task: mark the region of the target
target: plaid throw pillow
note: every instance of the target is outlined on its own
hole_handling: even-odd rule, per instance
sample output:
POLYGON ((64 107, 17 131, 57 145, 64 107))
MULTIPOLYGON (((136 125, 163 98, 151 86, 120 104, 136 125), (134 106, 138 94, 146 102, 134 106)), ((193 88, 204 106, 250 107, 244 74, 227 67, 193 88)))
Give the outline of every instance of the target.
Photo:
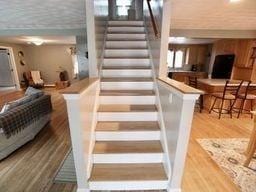
POLYGON ((40 90, 36 89, 32 87, 29 87, 26 89, 25 96, 33 96, 34 99, 39 97, 45 94, 44 93, 44 92, 40 90))

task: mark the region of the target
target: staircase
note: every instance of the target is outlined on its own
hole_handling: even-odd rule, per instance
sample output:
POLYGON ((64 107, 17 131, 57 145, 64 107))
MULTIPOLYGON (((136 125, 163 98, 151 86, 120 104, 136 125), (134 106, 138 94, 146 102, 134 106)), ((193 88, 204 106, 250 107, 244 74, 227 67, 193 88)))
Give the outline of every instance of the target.
POLYGON ((166 189, 168 179, 163 164, 163 151, 160 139, 161 132, 158 123, 158 113, 156 105, 156 97, 154 89, 154 83, 147 45, 144 23, 141 21, 109 21, 108 31, 106 39, 104 63, 101 72, 101 81, 100 104, 98 111, 98 121, 95 134, 96 140, 93 152, 93 166, 89 183, 90 190, 157 190, 166 189))

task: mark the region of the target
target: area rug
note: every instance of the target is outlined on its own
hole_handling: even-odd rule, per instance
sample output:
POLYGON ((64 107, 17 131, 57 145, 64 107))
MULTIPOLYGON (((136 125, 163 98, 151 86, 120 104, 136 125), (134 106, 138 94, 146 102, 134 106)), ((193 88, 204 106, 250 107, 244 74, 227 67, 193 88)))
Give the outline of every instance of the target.
POLYGON ((239 139, 235 138, 236 139, 197 139, 197 141, 202 147, 211 157, 218 165, 222 169, 224 173, 228 175, 232 180, 240 189, 243 192, 255 192, 256 188, 256 157, 254 157, 249 166, 249 168, 243 166, 245 159, 244 153, 247 147, 249 140, 244 138, 239 139))
POLYGON ((63 162, 56 175, 54 179, 54 183, 76 183, 77 179, 76 178, 75 168, 73 155, 72 150, 70 150, 63 162))

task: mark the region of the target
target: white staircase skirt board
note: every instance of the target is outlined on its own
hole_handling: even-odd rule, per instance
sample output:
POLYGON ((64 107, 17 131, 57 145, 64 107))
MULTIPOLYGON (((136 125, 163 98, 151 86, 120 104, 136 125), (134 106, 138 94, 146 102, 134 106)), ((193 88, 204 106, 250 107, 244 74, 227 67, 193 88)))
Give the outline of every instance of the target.
POLYGON ((154 87, 154 83, 152 82, 101 82, 101 89, 104 90, 152 90, 154 87))
POLYGON ((102 76, 105 77, 152 77, 152 70, 150 69, 120 69, 121 70, 115 69, 103 69, 102 72, 102 76))
POLYGON ((144 22, 142 21, 108 21, 108 25, 111 26, 111 25, 120 26, 124 25, 127 26, 129 25, 134 26, 143 26, 144 24, 144 22))
POLYGON ((158 119, 158 117, 157 112, 98 112, 98 121, 157 121, 158 119))
POLYGON ((92 181, 89 182, 89 186, 90 190, 156 190, 167 189, 168 180, 146 180, 142 181, 92 181))
POLYGON ((147 141, 160 140, 160 131, 96 131, 95 136, 97 141, 147 141))
POLYGON ((150 60, 146 58, 123 58, 119 59, 115 58, 104 58, 104 65, 107 66, 149 66, 150 64, 150 60))
POLYGON ((147 42, 145 41, 106 41, 106 48, 147 48, 147 42))
POLYGON ((116 154, 108 154, 104 153, 106 154, 93 154, 93 163, 105 163, 103 164, 112 163, 110 164, 117 163, 161 163, 163 160, 163 153, 126 153, 120 154, 122 153, 116 154))
POLYGON ((128 40, 126 39, 133 40, 145 40, 146 36, 146 34, 126 34, 122 33, 124 34, 107 34, 107 40, 114 40, 118 39, 119 40, 128 40))
POLYGON ((145 28, 143 27, 139 27, 141 26, 137 27, 126 27, 118 26, 116 27, 108 27, 108 32, 144 32, 145 30, 145 28))
POLYGON ((105 49, 105 57, 149 57, 149 54, 147 49, 105 49))

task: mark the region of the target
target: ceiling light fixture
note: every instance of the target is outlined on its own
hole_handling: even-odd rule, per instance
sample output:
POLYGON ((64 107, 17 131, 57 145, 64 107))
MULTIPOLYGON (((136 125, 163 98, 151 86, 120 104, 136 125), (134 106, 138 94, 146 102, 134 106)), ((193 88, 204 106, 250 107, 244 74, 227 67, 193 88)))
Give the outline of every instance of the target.
POLYGON ((38 46, 42 45, 44 42, 43 40, 33 40, 32 43, 38 46))
POLYGON ((240 1, 241 0, 229 0, 231 4, 232 3, 236 3, 240 1))
POLYGON ((170 37, 169 40, 169 42, 174 43, 181 43, 185 41, 187 39, 184 37, 170 37))

